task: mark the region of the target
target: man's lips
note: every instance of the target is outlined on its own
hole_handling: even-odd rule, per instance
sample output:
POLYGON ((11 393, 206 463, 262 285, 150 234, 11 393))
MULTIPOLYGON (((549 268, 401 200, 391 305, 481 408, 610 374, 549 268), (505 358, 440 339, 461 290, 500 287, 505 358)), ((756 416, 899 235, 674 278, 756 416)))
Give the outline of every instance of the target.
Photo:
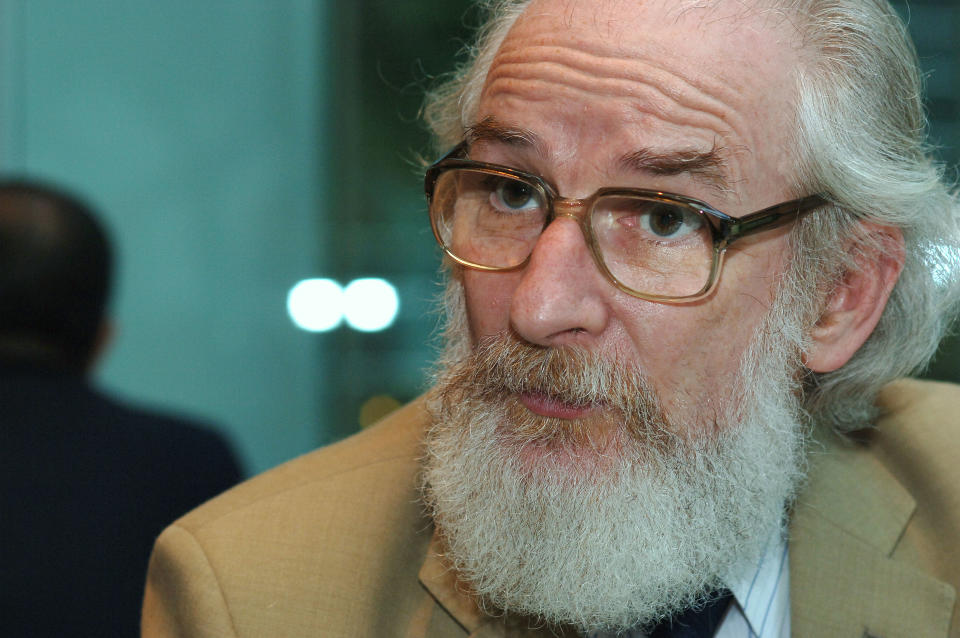
POLYGON ((571 419, 582 418, 592 411, 594 406, 590 404, 572 404, 566 403, 542 393, 521 393, 519 397, 522 404, 531 411, 541 416, 565 419, 571 419))

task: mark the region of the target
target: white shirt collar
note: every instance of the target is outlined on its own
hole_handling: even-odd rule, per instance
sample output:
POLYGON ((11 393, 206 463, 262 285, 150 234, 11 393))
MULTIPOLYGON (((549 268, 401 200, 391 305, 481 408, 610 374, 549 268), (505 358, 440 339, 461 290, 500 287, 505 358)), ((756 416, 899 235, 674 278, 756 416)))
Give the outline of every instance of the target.
POLYGON ((741 631, 726 632, 727 625, 742 625, 744 619, 751 632, 747 635, 762 638, 778 638, 789 635, 790 624, 789 569, 787 542, 778 531, 768 542, 755 570, 742 578, 730 583, 729 587, 734 596, 736 605, 731 607, 730 611, 716 634, 716 638, 727 638, 727 636, 745 636, 741 631))

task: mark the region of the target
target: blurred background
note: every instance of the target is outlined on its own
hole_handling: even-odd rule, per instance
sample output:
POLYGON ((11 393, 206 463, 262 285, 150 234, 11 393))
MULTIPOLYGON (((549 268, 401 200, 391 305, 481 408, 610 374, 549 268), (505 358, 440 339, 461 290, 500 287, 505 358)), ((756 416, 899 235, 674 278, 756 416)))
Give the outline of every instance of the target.
MULTIPOLYGON (((421 159, 432 156, 428 139, 417 117, 424 89, 437 75, 450 71, 478 18, 465 0, 163 0, 0 0, 0 171, 53 180, 87 197, 102 213, 119 251, 119 282, 112 306, 120 333, 99 374, 100 384, 123 396, 203 417, 221 425, 252 474, 352 433, 377 416, 424 391, 436 345, 437 252, 427 222, 421 186, 421 159)), ((895 5, 909 20, 927 76, 932 136, 945 162, 955 167, 960 160, 960 9, 953 0, 915 0, 895 5)), ((949 339, 927 375, 960 380, 960 345, 949 339)))

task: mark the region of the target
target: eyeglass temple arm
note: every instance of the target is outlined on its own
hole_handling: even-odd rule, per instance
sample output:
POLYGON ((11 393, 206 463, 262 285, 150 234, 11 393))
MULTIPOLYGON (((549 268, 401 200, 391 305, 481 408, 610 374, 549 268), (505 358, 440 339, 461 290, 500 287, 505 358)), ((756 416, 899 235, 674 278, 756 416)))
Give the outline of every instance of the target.
POLYGON ((458 144, 429 166, 425 174, 424 187, 426 195, 429 201, 436 178, 436 167, 445 161, 451 159, 455 159, 463 157, 464 153, 468 145, 466 139, 458 144))
POLYGON ((776 205, 741 218, 731 218, 724 234, 724 241, 728 245, 737 239, 764 230, 771 230, 784 225, 821 206, 830 202, 820 195, 812 195, 804 198, 776 205))

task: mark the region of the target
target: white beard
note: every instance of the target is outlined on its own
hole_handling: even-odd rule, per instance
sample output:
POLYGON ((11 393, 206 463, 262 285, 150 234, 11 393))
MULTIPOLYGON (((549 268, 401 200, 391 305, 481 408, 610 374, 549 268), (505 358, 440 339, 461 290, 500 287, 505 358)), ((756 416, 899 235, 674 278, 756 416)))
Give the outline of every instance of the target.
MULTIPOLYGON (((530 621, 572 626, 581 631, 614 631, 649 625, 700 602, 709 593, 753 569, 768 539, 785 528, 786 510, 802 478, 805 437, 796 376, 799 349, 779 312, 773 312, 745 355, 739 379, 730 384, 727 399, 712 423, 678 424, 659 416, 659 402, 640 377, 630 391, 648 396, 622 407, 624 424, 632 419, 641 425, 606 424, 603 442, 560 421, 538 417, 517 407, 515 383, 524 384, 533 366, 488 384, 489 372, 465 351, 466 340, 459 288, 452 285, 454 311, 448 331, 448 350, 430 403, 433 425, 427 437, 422 492, 443 539, 450 562, 488 611, 529 616, 530 621), (554 428, 569 430, 567 435, 551 436, 554 428)), ((582 372, 573 388, 563 382, 554 392, 568 401, 605 397, 611 385, 582 372)), ((535 391, 544 391, 547 381, 533 381, 535 391)), ((608 373, 623 366, 599 364, 608 373)))

